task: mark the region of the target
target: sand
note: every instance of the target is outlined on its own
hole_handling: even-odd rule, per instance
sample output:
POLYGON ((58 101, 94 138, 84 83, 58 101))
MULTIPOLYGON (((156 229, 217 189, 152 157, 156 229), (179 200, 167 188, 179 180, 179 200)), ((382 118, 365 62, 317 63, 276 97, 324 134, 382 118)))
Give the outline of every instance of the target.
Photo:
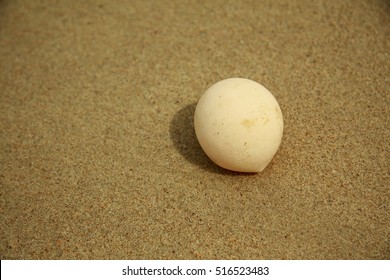
POLYGON ((369 0, 219 1, 75 1, 21 1, 1 0, 0 8, 0 259, 390 259, 390 1, 369 0), (250 78, 266 86, 276 97, 284 114, 285 129, 281 147, 269 166, 260 174, 242 174, 224 170, 213 164, 201 150, 193 130, 193 115, 197 101, 203 92, 215 82, 230 77, 250 78))

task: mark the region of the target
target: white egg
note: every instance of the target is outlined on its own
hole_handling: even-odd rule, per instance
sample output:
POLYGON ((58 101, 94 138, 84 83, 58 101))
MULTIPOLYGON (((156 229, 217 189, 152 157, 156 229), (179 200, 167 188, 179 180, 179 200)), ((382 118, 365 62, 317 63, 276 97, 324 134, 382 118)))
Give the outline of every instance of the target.
POLYGON ((251 80, 242 78, 230 78, 218 82, 210 87, 201 97, 195 110, 194 125, 197 138, 203 150, 213 162, 226 169, 242 172, 261 172, 273 158, 281 143, 283 131, 283 116, 278 103, 272 94, 263 86, 251 80))

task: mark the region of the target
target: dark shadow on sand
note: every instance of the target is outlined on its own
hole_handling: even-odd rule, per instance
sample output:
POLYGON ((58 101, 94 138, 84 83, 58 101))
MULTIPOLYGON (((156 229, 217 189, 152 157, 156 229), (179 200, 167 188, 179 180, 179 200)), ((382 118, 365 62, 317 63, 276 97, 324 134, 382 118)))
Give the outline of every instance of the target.
POLYGON ((197 165, 206 170, 215 173, 222 174, 234 176, 235 175, 248 175, 251 173, 243 173, 231 171, 222 168, 212 162, 204 152, 201 147, 196 137, 194 126, 194 115, 196 106, 196 102, 185 106, 176 113, 173 118, 170 125, 170 136, 173 143, 178 152, 188 161, 193 164, 197 165))

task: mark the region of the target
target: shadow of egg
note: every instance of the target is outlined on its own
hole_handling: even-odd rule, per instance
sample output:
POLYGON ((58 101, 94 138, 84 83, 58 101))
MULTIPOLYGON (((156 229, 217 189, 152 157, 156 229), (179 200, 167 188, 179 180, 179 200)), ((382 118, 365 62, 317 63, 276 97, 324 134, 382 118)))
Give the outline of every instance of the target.
MULTIPOLYGON (((187 161, 204 169, 211 172, 216 173, 228 175, 243 175, 243 173, 227 170, 220 167, 210 160, 204 152, 197 139, 194 128, 194 115, 197 103, 193 103, 185 106, 176 113, 173 118, 170 125, 170 137, 176 149, 187 161)), ((250 173, 245 174, 249 175, 250 173)))

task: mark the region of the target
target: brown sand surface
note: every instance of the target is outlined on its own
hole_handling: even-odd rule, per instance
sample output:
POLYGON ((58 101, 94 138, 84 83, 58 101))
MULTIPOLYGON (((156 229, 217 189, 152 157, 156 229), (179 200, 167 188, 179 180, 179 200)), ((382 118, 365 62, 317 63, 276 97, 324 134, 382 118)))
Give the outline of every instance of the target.
POLYGON ((390 259, 390 1, 372 0, 214 1, 40 0, 0 0, 0 259, 390 259), (260 82, 276 96, 284 115, 285 127, 282 145, 270 165, 260 174, 248 175, 222 170, 209 161, 198 144, 193 129, 193 114, 198 98, 213 83, 228 77, 244 77, 260 82))

